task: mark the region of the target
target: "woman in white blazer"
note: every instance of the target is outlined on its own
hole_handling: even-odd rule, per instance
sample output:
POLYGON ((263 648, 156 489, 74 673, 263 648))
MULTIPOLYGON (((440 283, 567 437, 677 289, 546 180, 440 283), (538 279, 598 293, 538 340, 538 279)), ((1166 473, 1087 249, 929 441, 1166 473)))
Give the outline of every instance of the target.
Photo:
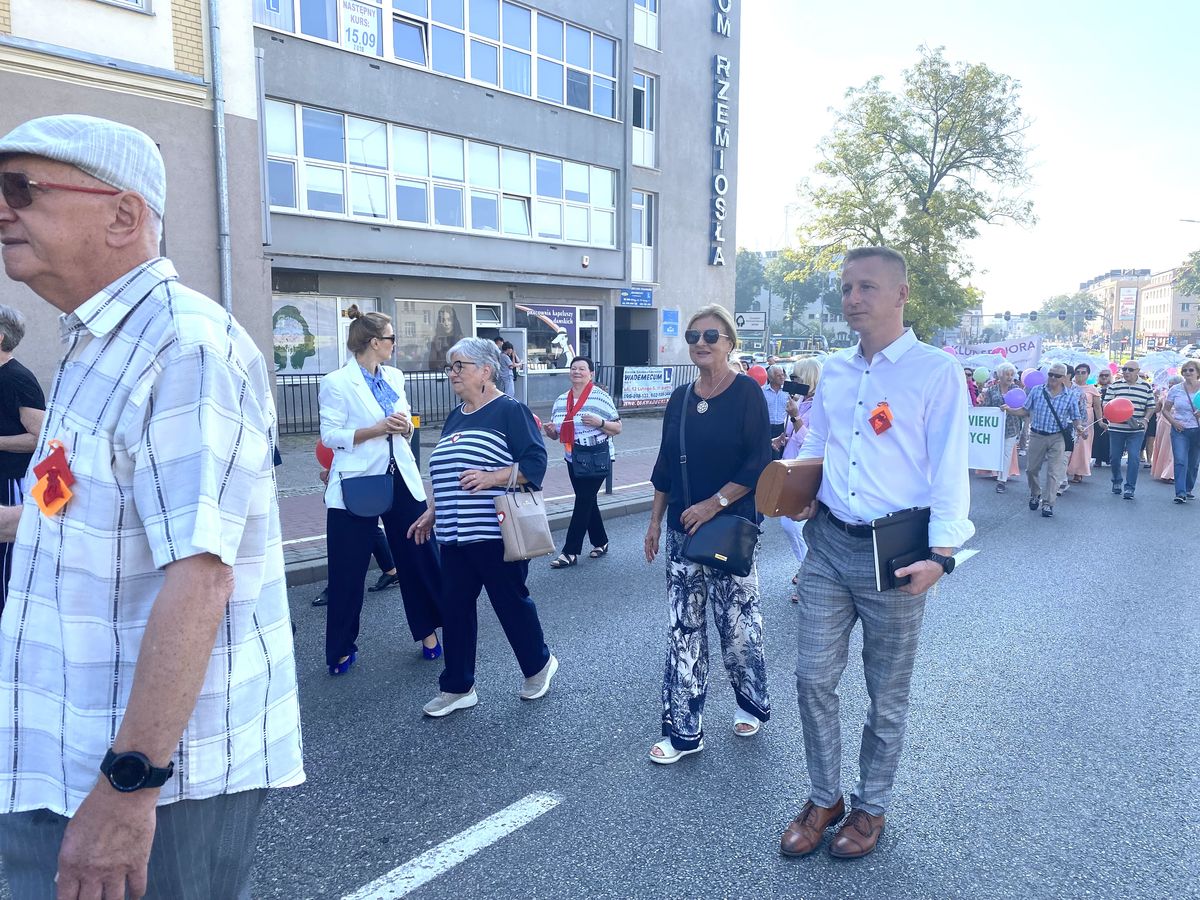
POLYGON ((392 357, 396 338, 390 317, 380 313, 362 314, 352 305, 347 345, 353 356, 344 367, 323 377, 319 394, 322 442, 335 453, 326 488, 329 595, 326 635, 326 663, 332 676, 346 673, 356 660, 360 613, 376 518, 355 516, 345 508, 342 479, 387 473, 391 460, 396 463, 392 508, 381 517, 399 576, 406 616, 414 641, 422 641, 425 659, 436 659, 442 654, 435 629, 441 625, 436 606, 440 585, 439 559, 431 544, 418 545, 406 536, 410 525, 426 510, 426 494, 409 442, 413 429, 401 370, 386 364, 392 357))

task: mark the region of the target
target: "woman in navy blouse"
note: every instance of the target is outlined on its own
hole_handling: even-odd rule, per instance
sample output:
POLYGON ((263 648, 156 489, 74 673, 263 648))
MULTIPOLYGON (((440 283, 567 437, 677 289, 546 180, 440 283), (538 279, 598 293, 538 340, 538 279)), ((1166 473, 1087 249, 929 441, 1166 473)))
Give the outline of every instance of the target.
POLYGON ((505 562, 503 541, 493 499, 505 490, 514 465, 519 470, 518 483, 539 487, 547 469, 547 452, 531 411, 498 389, 503 362, 494 342, 480 338, 463 338, 449 349, 445 370, 453 391, 463 402, 450 413, 428 466, 434 490, 426 512, 408 530, 419 545, 435 536, 442 554, 442 588, 439 604, 443 626, 444 665, 439 694, 423 707, 425 714, 438 717, 478 704, 474 683, 477 636, 477 598, 484 587, 525 677, 519 695, 522 700, 534 700, 546 695, 559 664, 546 645, 536 607, 526 587, 528 561, 505 562))
POLYGON ((737 343, 734 319, 724 307, 715 304, 701 308, 692 317, 685 334, 690 356, 701 374, 695 383, 675 389, 666 409, 659 455, 651 477, 655 492, 650 524, 645 539, 645 556, 651 563, 659 553, 662 518, 667 517, 667 564, 670 622, 663 690, 662 739, 651 747, 650 759, 657 763, 672 763, 703 748, 702 712, 707 689, 708 662, 706 604, 711 601, 727 671, 738 703, 733 732, 745 738, 756 734, 770 715, 756 565, 745 579, 694 563, 681 555, 685 537, 719 514, 732 514, 758 521, 753 488, 771 456, 769 419, 762 391, 752 379, 735 371, 728 360, 737 343), (685 508, 679 437, 686 404, 689 505, 685 508))

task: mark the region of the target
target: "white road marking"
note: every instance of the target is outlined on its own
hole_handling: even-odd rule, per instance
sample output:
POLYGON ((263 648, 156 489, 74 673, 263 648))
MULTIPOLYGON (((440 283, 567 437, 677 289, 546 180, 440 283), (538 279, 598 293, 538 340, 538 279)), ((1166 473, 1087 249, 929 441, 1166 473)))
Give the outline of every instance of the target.
MULTIPOLYGON (((282 541, 282 546, 288 546, 316 541, 325 540, 326 535, 324 534, 301 538, 282 541)), ((615 487, 613 493, 630 489, 644 487, 652 484, 652 481, 644 481, 615 487)), ((571 495, 564 495, 547 498, 543 498, 545 502, 549 502, 570 499, 575 495, 571 495)))
POLYGON ((470 827, 348 895, 342 900, 394 900, 405 896, 549 811, 564 801, 562 797, 551 793, 533 793, 470 827))

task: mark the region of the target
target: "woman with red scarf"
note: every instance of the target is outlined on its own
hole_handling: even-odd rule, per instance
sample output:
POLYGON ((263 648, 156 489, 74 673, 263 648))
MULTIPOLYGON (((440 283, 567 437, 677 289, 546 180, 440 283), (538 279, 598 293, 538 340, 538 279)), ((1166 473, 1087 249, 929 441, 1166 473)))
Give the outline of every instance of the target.
POLYGON ((621 432, 622 424, 614 404, 607 392, 593 381, 594 366, 590 358, 577 356, 570 363, 571 389, 557 398, 551 415, 552 421, 543 425, 544 433, 550 438, 561 442, 575 498, 573 511, 562 553, 550 565, 554 570, 575 566, 582 551, 583 536, 586 530, 593 547, 590 558, 600 558, 608 553, 608 539, 597 503, 597 494, 606 477, 582 477, 577 474, 572 454, 573 447, 606 444, 612 456, 611 438, 621 432))

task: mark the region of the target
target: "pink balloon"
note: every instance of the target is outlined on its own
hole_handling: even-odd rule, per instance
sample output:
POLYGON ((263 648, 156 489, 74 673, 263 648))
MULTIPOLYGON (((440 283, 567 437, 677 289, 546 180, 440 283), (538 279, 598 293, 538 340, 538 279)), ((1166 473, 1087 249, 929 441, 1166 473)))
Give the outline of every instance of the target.
POLYGON ((1114 375, 1118 373, 1119 369, 1118 364, 1114 362, 1110 362, 1108 365, 1109 370, 1114 375))
POLYGON ((942 349, 946 352, 952 355, 957 355, 955 350, 953 346, 946 345, 942 349))
POLYGON ((997 354, 1003 357, 1007 358, 1007 352, 1006 348, 1000 347, 993 349, 993 355, 997 354))

